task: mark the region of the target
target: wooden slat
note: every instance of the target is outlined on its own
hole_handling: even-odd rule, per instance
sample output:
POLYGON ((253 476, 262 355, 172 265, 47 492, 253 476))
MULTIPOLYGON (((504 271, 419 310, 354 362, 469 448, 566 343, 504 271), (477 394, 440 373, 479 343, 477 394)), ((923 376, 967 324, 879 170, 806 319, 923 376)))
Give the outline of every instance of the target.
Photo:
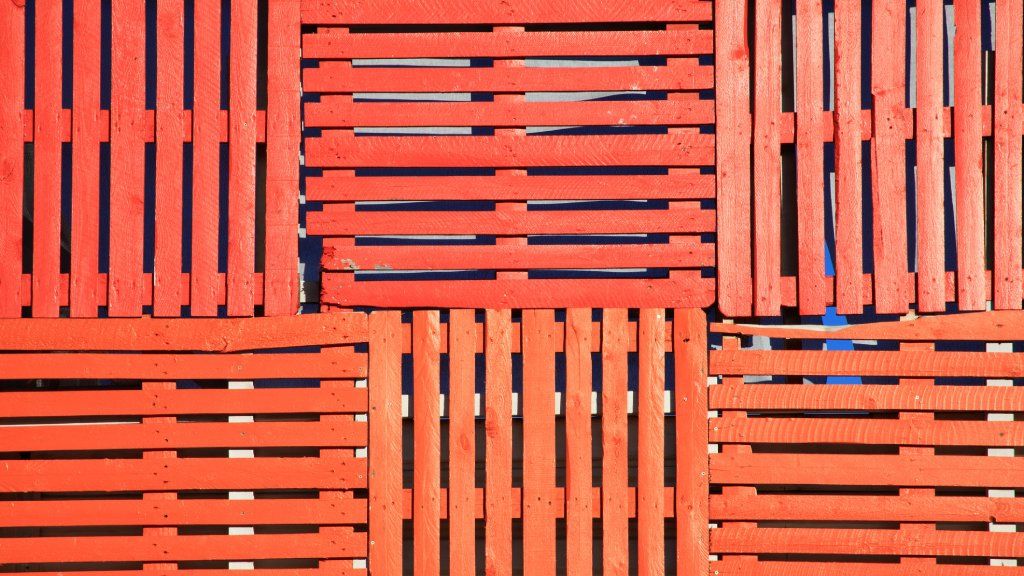
POLYGON ((523 556, 532 573, 554 576, 556 567, 555 544, 556 540, 555 521, 550 495, 555 485, 555 391, 554 310, 524 310, 522 319, 523 397, 522 405, 523 429, 523 556))
POLYGON ((566 310, 564 349, 565 353, 565 466, 566 574, 570 576, 589 576, 593 569, 593 493, 592 424, 591 406, 593 367, 592 354, 594 335, 592 328, 592 310, 584 308, 566 310))
MULTIPOLYGON (((97 277, 99 271, 100 183, 99 164, 100 160, 99 131, 101 49, 100 45, 101 9, 98 0, 84 0, 73 5, 74 26, 73 43, 74 65, 72 71, 73 78, 72 171, 72 186, 70 287, 69 291, 70 315, 76 317, 96 317, 98 304, 97 277)), ((12 266, 5 258, 5 266, 12 266)))
POLYGON ((34 121, 35 135, 33 150, 32 237, 32 316, 37 317, 57 317, 59 313, 59 292, 61 245, 62 146, 60 139, 61 126, 63 66, 62 61, 63 18, 61 4, 56 2, 40 2, 35 11, 34 121))
POLYGON ((711 419, 711 441, 747 443, 822 443, 833 444, 923 446, 1015 446, 1024 444, 1024 422, 941 421, 919 421, 837 418, 757 418, 738 421, 723 419, 711 419))
POLYGON ((369 567, 376 574, 396 576, 402 573, 402 448, 402 383, 401 314, 397 311, 374 311, 370 315, 369 379, 375 383, 369 387, 369 435, 368 463, 371 471, 369 479, 369 553, 369 567))
POLYGON ((755 6, 757 26, 754 39, 756 56, 753 125, 753 205, 755 225, 753 229, 754 254, 753 271, 754 313, 758 315, 778 315, 781 303, 781 159, 779 131, 781 122, 782 99, 781 48, 781 3, 777 0, 757 2, 755 6))
POLYGON ((425 576, 440 574, 440 420, 438 399, 440 395, 439 312, 435 310, 420 310, 413 313, 413 417, 414 439, 413 485, 416 491, 413 520, 414 537, 414 571, 425 576))
POLYGON ((475 513, 476 443, 475 401, 476 385, 476 355, 477 331, 474 309, 450 310, 448 339, 449 369, 449 473, 448 484, 449 552, 449 564, 452 576, 473 576, 476 572, 476 517, 475 513))
POLYGON ((1011 378, 1024 376, 1024 354, 1016 353, 900 351, 831 351, 787 350, 777 351, 749 350, 733 351, 717 350, 710 353, 711 371, 718 374, 755 375, 852 375, 865 376, 944 377, 1011 378))
POLYGON ((985 200, 982 158, 982 134, 983 128, 981 87, 982 83, 981 62, 979 56, 981 52, 981 30, 982 20, 980 6, 969 2, 958 2, 954 4, 956 27, 954 38, 954 88, 955 106, 954 125, 956 212, 958 310, 983 310, 988 296, 985 285, 985 200))
POLYGON ((0 68, 4 69, 7 80, 0 83, 0 170, 4 174, 0 179, 0 259, 4 264, 0 269, 0 317, 20 317, 23 297, 21 293, 23 209, 24 187, 24 147, 19 128, 23 125, 26 63, 25 28, 25 9, 23 3, 8 2, 0 4, 0 68))
POLYGON ((257 0, 238 0, 231 3, 230 15, 231 21, 230 34, 231 56, 229 70, 230 103, 230 127, 228 207, 227 311, 230 316, 248 316, 253 314, 254 306, 253 299, 255 252, 256 141, 254 130, 256 110, 257 64, 257 0))
POLYGON ((486 573, 495 576, 512 576, 512 522, 511 509, 512 463, 512 372, 511 345, 511 313, 507 310, 487 310, 485 325, 485 349, 486 397, 485 425, 488 431, 485 442, 485 460, 487 464, 485 480, 486 500, 485 548, 484 555, 486 573))
POLYGON ((627 357, 626 350, 628 309, 604 309, 602 323, 602 386, 601 390, 602 494, 602 523, 603 575, 626 575, 629 569, 628 518, 626 507, 626 495, 628 487, 628 464, 627 381, 627 357))
POLYGON ((638 351, 637 434, 637 533, 638 542, 637 551, 638 573, 653 576, 665 573, 665 524, 664 520, 665 454, 665 311, 660 309, 641 309, 639 318, 638 351))
POLYGON ((855 411, 874 410, 897 411, 901 410, 1003 412, 1016 412, 1024 409, 1024 392, 1013 388, 974 386, 941 386, 926 390, 911 390, 892 385, 833 386, 775 385, 768 386, 744 385, 713 387, 710 392, 710 408, 733 408, 792 410, 848 410, 855 411))
POLYGON ((1015 135, 1021 131, 1022 72, 1019 64, 1024 57, 1022 50, 1022 38, 1018 24, 1024 16, 1021 0, 1002 0, 995 5, 1001 16, 995 24, 995 46, 997 55, 995 59, 993 112, 995 120, 993 144, 994 199, 993 207, 994 250, 993 273, 993 309, 1019 309, 1024 291, 1021 269, 1022 264, 1021 139, 1015 135))
POLYGON ((707 333, 706 318, 703 311, 698 309, 679 309, 674 312, 673 336, 674 346, 675 392, 676 489, 675 493, 677 574, 703 574, 708 572, 708 467, 707 445, 708 441, 708 411, 707 333))
POLYGON ((822 192, 824 185, 824 160, 821 142, 822 122, 822 8, 820 0, 797 0, 796 5, 795 35, 797 39, 796 58, 796 115, 797 197, 798 293, 800 314, 820 315, 825 312, 824 274, 824 200, 822 192))
POLYGON ((112 4, 110 147, 110 209, 108 310, 111 317, 140 316, 143 304, 144 186, 145 148, 143 136, 145 105, 145 59, 138 56, 145 53, 145 5, 131 0, 114 0, 112 4))
POLYGON ((1024 515, 1024 503, 1014 498, 992 498, 972 496, 894 496, 782 494, 778 495, 762 495, 740 498, 726 498, 714 494, 710 498, 711 517, 717 519, 773 520, 819 520, 826 517, 832 521, 974 522, 979 521, 1006 523, 1020 522, 1024 515))

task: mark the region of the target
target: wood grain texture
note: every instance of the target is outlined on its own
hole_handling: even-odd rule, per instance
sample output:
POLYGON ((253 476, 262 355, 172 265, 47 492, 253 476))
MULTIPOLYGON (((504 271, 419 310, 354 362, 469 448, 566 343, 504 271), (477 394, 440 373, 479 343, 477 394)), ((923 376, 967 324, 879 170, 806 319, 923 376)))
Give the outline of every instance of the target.
POLYGON ((767 374, 800 376, 815 375, 895 376, 925 378, 944 377, 1012 378, 1024 375, 1024 354, 1013 353, 908 351, 849 351, 783 350, 779 351, 747 350, 735 351, 715 350, 710 352, 711 371, 722 374, 767 374))
POLYGON ((1022 186, 1021 139, 1015 135, 1021 131, 1022 72, 1019 64, 1024 56, 1022 49, 1022 38, 1018 24, 1024 16, 1024 9, 1020 0, 1003 0, 995 6, 1002 16, 995 25, 995 46, 998 56, 995 63, 993 112, 994 118, 993 155, 994 185, 993 216, 994 235, 993 242, 993 309, 1019 309, 1024 291, 1024 277, 1021 272, 1022 255, 1022 213, 1021 194, 1022 186))
POLYGON ((377 311, 370 314, 369 378, 375 383, 370 388, 368 423, 370 438, 368 453, 369 475, 369 513, 368 535, 369 545, 368 560, 370 568, 376 575, 395 576, 402 574, 402 517, 401 513, 402 471, 402 404, 401 373, 402 353, 400 336, 401 328, 401 314, 397 311, 377 311))
POLYGON ((593 570, 593 520, 594 516, 593 487, 593 458, 591 401, 593 384, 593 365, 592 355, 594 335, 592 328, 592 310, 584 308, 566 310, 564 349, 566 370, 565 383, 565 468, 566 572, 568 576, 589 576, 593 570))
POLYGON ((453 576, 471 576, 475 574, 476 564, 476 462, 475 402, 476 382, 477 326, 475 320, 475 309, 450 310, 449 317, 448 346, 449 364, 449 467, 447 509, 449 532, 449 566, 453 576))
POLYGON ((512 576, 512 526, 511 503, 512 471, 512 371, 511 344, 511 312, 507 310, 488 310, 486 312, 485 327, 485 392, 486 396, 485 415, 485 457, 487 464, 485 480, 486 499, 485 548, 484 556, 486 573, 495 576, 512 576))
POLYGON ((0 269, 0 317, 20 317, 22 305, 22 233, 25 160, 23 140, 19 128, 24 124, 26 56, 25 35, 25 9, 23 3, 8 2, 0 4, 0 67, 6 71, 7 81, 0 83, 0 259, 4 264, 0 269))
POLYGON ((755 52, 753 114, 753 201, 754 219, 753 234, 754 252, 753 273, 754 313, 758 315, 778 315, 781 303, 781 152, 780 135, 782 108, 782 67, 781 27, 782 9, 781 2, 775 0, 755 2, 755 19, 758 23, 755 33, 755 52))
POLYGON ((629 544, 628 517, 625 499, 629 482, 627 402, 628 368, 626 349, 628 309, 604 309, 602 321, 602 386, 601 390, 602 516, 603 574, 625 576, 629 570, 629 544))
POLYGON ((706 317, 700 309, 678 309, 674 311, 673 344, 676 394, 675 392, 676 489, 675 493, 677 573, 703 574, 708 572, 708 485, 708 405, 707 330, 706 317))
POLYGON ((523 384, 522 400, 523 434, 523 550, 524 562, 532 574, 554 576, 556 569, 556 528, 551 494, 556 483, 555 425, 555 391, 554 310, 526 310, 522 312, 523 384))
POLYGON ((666 311, 661 309, 643 309, 639 311, 638 344, 637 439, 637 565, 639 574, 654 576, 665 573, 665 497, 665 322, 666 311))

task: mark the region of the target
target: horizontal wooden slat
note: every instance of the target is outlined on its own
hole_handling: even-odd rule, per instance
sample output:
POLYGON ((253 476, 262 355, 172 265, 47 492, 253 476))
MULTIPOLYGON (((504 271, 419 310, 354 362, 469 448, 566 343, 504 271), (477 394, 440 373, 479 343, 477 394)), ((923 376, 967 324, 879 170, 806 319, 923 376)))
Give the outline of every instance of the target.
POLYGON ((325 170, 322 177, 307 178, 307 199, 315 201, 340 201, 455 200, 555 200, 692 199, 715 198, 714 175, 686 174, 631 176, 477 176, 358 177, 339 175, 339 171, 325 170))
POLYGON ((452 2, 445 0, 432 0, 409 3, 397 11, 392 3, 382 0, 352 0, 344 2, 333 0, 302 0, 301 15, 303 24, 524 24, 572 22, 587 23, 632 21, 708 21, 712 17, 711 2, 703 0, 661 0, 639 3, 629 0, 522 0, 512 3, 495 0, 477 0, 452 2))
POLYGON ((759 485, 841 485, 845 486, 962 487, 1013 488, 1024 485, 1024 469, 1012 458, 992 458, 983 456, 886 455, 739 453, 711 454, 710 459, 711 482, 720 484, 759 485))
POLYGON ((913 495, 896 496, 781 494, 744 495, 733 494, 729 496, 710 495, 710 516, 715 520, 757 521, 767 520, 818 521, 825 519, 835 521, 972 522, 1015 523, 1024 521, 1024 499, 955 496, 913 495))
POLYGON ((43 451, 153 449, 167 450, 193 448, 315 447, 324 448, 365 446, 367 441, 367 423, 350 420, 333 420, 328 422, 188 423, 166 423, 24 426, 0 427, 0 445, 4 451, 43 451))
POLYGON ((1016 557, 1024 555, 1024 533, 1008 533, 938 530, 924 531, 803 528, 765 528, 725 527, 711 531, 711 553, 833 554, 861 554, 915 556, 951 556, 1016 557))
POLYGON ((587 269, 643 267, 661 267, 676 268, 714 266, 715 252, 713 244, 702 244, 694 238, 694 242, 659 245, 644 244, 630 245, 509 245, 444 247, 416 246, 355 246, 339 248, 325 247, 321 263, 324 270, 435 270, 490 269, 512 270, 521 269, 587 269))
POLYGON ((1024 422, 1004 422, 929 420, 893 420, 833 418, 715 418, 710 421, 710 441, 728 443, 792 443, 869 444, 927 446, 1024 446, 1024 422))
POLYGON ((720 385, 709 388, 709 409, 790 410, 961 411, 997 412, 1024 412, 1024 389, 1012 387, 966 386, 923 386, 919 387, 888 385, 720 385))
POLYGON ((999 310, 984 312, 925 316, 906 320, 830 327, 820 326, 800 326, 711 323, 711 331, 723 334, 755 335, 779 338, 806 339, 898 340, 903 341, 979 341, 994 342, 1024 340, 1024 310, 999 310))
POLYGON ((518 279, 450 281, 354 281, 350 274, 328 273, 323 276, 321 302, 344 306, 420 307, 491 308, 509 307, 530 308, 577 307, 706 307, 714 300, 714 279, 682 271, 679 277, 652 280, 642 279, 518 279))
POLYGON ((426 32, 357 34, 336 28, 320 28, 317 32, 303 35, 303 57, 319 59, 421 58, 493 57, 498 58, 616 56, 686 56, 712 53, 712 30, 561 31, 557 32, 538 31, 508 32, 426 32))
MULTIPOLYGON (((140 122, 135 128, 141 131, 143 140, 147 142, 155 142, 155 110, 145 110, 140 122)), ((110 110, 96 110, 96 117, 99 142, 110 142, 110 110)), ((59 125, 59 137, 62 142, 70 142, 72 138, 73 113, 72 109, 62 109, 61 114, 61 121, 59 125)), ((193 110, 181 110, 182 118, 182 142, 193 142, 193 110)), ((24 110, 25 142, 33 142, 35 134, 33 110, 24 110)), ((255 128, 258 142, 266 142, 266 115, 264 111, 257 111, 255 128)), ((220 142, 229 142, 228 121, 228 110, 220 111, 219 120, 219 133, 218 138, 220 142)))
MULTIPOLYGON (((353 212, 326 206, 322 212, 310 212, 307 216, 307 228, 310 234, 324 236, 473 234, 507 236, 522 235, 672 233, 712 232, 715 228, 715 211, 685 208, 662 210, 588 210, 482 211, 377 211, 353 212)), ((458 252, 459 247, 451 246, 448 251, 458 252)))
POLYGON ((367 408, 367 393, 365 388, 288 388, 235 390, 215 389, 60 391, 0 392, 0 418, 49 418, 91 416, 170 416, 213 414, 269 414, 312 413, 321 414, 365 412, 367 408))
POLYGON ((106 379, 129 380, 228 379, 243 380, 283 378, 356 378, 366 376, 366 354, 340 349, 329 354, 311 353, 249 355, 245 354, 120 354, 116 355, 91 353, 10 353, 0 355, 0 380, 51 379, 106 379))
POLYGON ((0 319, 0 351, 187 351, 228 352, 304 346, 318 346, 366 342, 368 337, 366 315, 354 313, 339 313, 328 315, 308 315, 259 318, 146 318, 132 319, 116 318, 98 319, 64 318, 0 319))
POLYGON ((458 67, 431 68, 411 67, 376 67, 352 66, 348 63, 329 61, 321 62, 319 67, 303 69, 303 86, 310 92, 333 93, 390 92, 400 93, 423 92, 538 92, 543 91, 700 90, 714 88, 714 67, 701 65, 693 58, 679 59, 669 66, 573 67, 498 67, 480 68, 458 67))
POLYGON ((863 562, 865 563, 847 562, 765 561, 753 561, 745 557, 727 557, 723 560, 711 563, 711 571, 718 576, 833 576, 837 574, 855 574, 859 576, 1006 576, 1008 568, 1001 566, 926 563, 922 564, 863 562))
POLYGON ((36 492, 225 490, 312 489, 353 489, 366 487, 366 460, 359 458, 250 458, 101 459, 85 460, 1 460, 0 465, 5 472, 0 478, 0 493, 36 492))
POLYGON ((119 526, 144 526, 211 525, 218 526, 241 525, 316 525, 325 526, 366 522, 366 499, 261 499, 251 500, 189 499, 157 500, 45 500, 0 502, 0 526, 7 527, 119 526))
POLYGON ((491 167, 504 168, 572 166, 688 166, 709 165, 714 162, 714 135, 702 134, 567 136, 530 135, 466 136, 354 136, 351 131, 324 130, 322 137, 307 139, 306 144, 306 161, 309 166, 331 168, 390 167, 491 167))
POLYGON ((710 352, 710 373, 737 375, 787 375, 820 376, 843 375, 920 377, 924 378, 949 377, 1009 378, 1024 376, 1024 354, 1016 353, 903 351, 872 351, 740 350, 736 351, 716 350, 710 352))
POLYGON ((616 101, 552 102, 505 101, 493 102, 353 102, 350 96, 327 96, 321 97, 321 102, 307 103, 305 109, 305 126, 322 128, 418 126, 423 127, 450 126, 486 126, 505 127, 598 125, 602 126, 651 125, 665 125, 680 126, 714 123, 714 103, 710 100, 616 101))
POLYGON ((25 538, 4 538, 4 547, 0 551, 0 563, 100 562, 107 561, 162 561, 251 560, 297 558, 333 559, 358 557, 366 554, 366 533, 332 531, 326 534, 197 535, 193 536, 163 535, 25 538))

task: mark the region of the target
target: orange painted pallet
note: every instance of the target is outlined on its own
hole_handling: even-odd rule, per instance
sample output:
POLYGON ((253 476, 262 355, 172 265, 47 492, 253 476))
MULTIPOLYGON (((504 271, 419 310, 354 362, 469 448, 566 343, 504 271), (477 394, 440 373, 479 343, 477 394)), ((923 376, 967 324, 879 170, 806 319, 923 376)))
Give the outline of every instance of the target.
POLYGON ((632 307, 701 307, 713 302, 715 162, 715 122, 712 3, 704 0, 623 2, 406 3, 400 9, 383 2, 324 2, 302 1, 302 23, 312 25, 303 37, 303 88, 313 99, 305 105, 305 164, 322 172, 307 179, 307 199, 324 204, 308 214, 308 234, 324 237, 322 301, 337 306, 489 308, 632 307))
POLYGON ((221 305, 230 316, 294 314, 298 306, 298 172, 300 137, 300 0, 272 0, 265 5, 268 34, 258 34, 259 2, 231 3, 231 14, 221 14, 221 3, 197 0, 193 21, 185 23, 186 7, 181 1, 147 5, 126 0, 110 3, 109 48, 103 40, 103 2, 85 0, 64 11, 59 2, 9 3, 0 8, 2 65, 6 82, 0 97, 0 206, 4 218, 0 240, 0 317, 21 317, 25 308, 33 317, 95 317, 182 316, 217 316, 221 305), (221 108, 221 48, 231 44, 229 106, 221 108), (22 89, 27 73, 33 79, 29 109, 22 89), (256 69, 259 53, 266 53, 265 70, 256 69), (110 64, 109 78, 100 73, 103 60, 110 64), (70 77, 70 102, 61 93, 70 77), (147 79, 156 81, 147 101, 147 79), (221 146, 228 148, 222 171, 221 146), (109 106, 100 100, 109 92, 109 106), (230 30, 220 26, 230 18, 230 30))
POLYGON ((709 351, 709 370, 719 381, 709 389, 709 442, 720 447, 710 458, 710 520, 720 526, 711 530, 712 574, 822 574, 842 572, 873 574, 994 574, 1019 556, 1022 540, 1011 528, 1020 510, 1014 490, 1020 485, 1019 468, 1012 456, 1022 431, 1012 416, 1024 406, 1014 384, 1020 354, 1009 347, 993 350, 990 343, 1014 342, 1021 311, 999 311, 927 317, 830 329, 742 324, 713 324, 710 331, 722 335, 722 348, 709 351), (832 342, 852 342, 852 349, 829 350, 832 342), (751 347, 753 337, 771 345, 751 347))

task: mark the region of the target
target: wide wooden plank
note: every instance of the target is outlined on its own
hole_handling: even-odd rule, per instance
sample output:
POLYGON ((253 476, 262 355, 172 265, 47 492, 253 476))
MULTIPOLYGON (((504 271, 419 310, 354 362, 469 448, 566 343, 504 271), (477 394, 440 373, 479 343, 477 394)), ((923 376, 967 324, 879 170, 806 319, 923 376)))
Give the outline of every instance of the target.
POLYGON ((486 510, 484 557, 486 573, 496 576, 512 576, 512 523, 511 502, 512 480, 512 379, 511 336, 511 311, 489 309, 486 312, 485 329, 485 399, 485 425, 488 431, 485 437, 485 460, 487 464, 485 476, 486 510))
POLYGON ((414 571, 426 576, 440 574, 440 467, 441 463, 439 397, 440 393, 439 314, 438 310, 418 310, 413 313, 413 429, 414 439, 413 486, 416 491, 413 520, 414 540, 414 571))
POLYGON ((457 309, 449 312, 448 350, 449 360, 449 475, 448 479, 449 557, 450 572, 454 576, 473 576, 476 572, 476 520, 475 509, 476 483, 476 429, 475 414, 477 331, 474 309, 457 309))
POLYGON ((24 3, 7 2, 0 5, 0 68, 4 69, 8 81, 0 82, 0 171, 3 175, 0 179, 0 259, 4 264, 0 269, 0 317, 20 317, 22 305, 22 231, 24 195, 24 146, 20 128, 24 125, 26 56, 25 33, 25 12, 24 3))
POLYGON ((758 23, 754 39, 756 56, 753 122, 753 206, 755 227, 753 227, 754 256, 753 269, 754 312, 759 315, 778 315, 781 303, 781 163, 780 127, 782 110, 781 37, 782 8, 779 0, 756 2, 755 18, 758 23))
POLYGON ((782 494, 769 494, 744 497, 727 498, 716 494, 710 497, 711 516, 716 519, 813 521, 825 518, 838 521, 968 522, 981 521, 1003 523, 1019 523, 1024 516, 1024 504, 1013 498, 991 498, 975 496, 946 496, 924 495, 897 496, 782 494))
POLYGON ((926 378, 947 377, 1010 378, 1024 376, 1024 354, 1013 353, 909 351, 841 351, 795 350, 768 351, 764 350, 712 350, 710 354, 711 372, 722 374, 749 375, 822 375, 896 376, 926 378))
POLYGON ((943 113, 944 84, 943 80, 944 24, 945 17, 944 2, 923 1, 917 6, 916 17, 917 34, 916 55, 917 106, 915 144, 917 168, 916 172, 917 290, 917 310, 927 312, 942 312, 946 307, 944 282, 945 268, 944 224, 945 170, 944 162, 943 113))
POLYGON ((555 521, 550 495, 556 484, 555 429, 555 389, 554 310, 524 310, 522 318, 523 379, 522 406, 523 428, 523 553, 528 560, 532 574, 554 576, 556 568, 555 544, 556 540, 555 521))
POLYGON ((374 311, 370 315, 369 379, 375 383, 369 387, 369 411, 368 418, 370 439, 368 453, 368 465, 373 472, 369 478, 369 548, 368 557, 370 570, 385 576, 399 576, 402 572, 402 422, 402 382, 401 313, 397 311, 374 311))
POLYGON ((602 372, 601 402, 602 506, 603 573, 610 575, 627 575, 629 568, 628 517, 626 503, 629 475, 627 405, 628 365, 626 352, 628 309, 603 309, 601 350, 602 372))
POLYGON ((566 531, 566 575, 571 576, 589 576, 593 569, 593 470, 592 417, 591 413, 593 372, 592 352, 594 343, 594 332, 592 328, 592 310, 585 308, 567 309, 564 332, 565 372, 565 505, 566 531))
POLYGON ((924 389, 891 385, 864 385, 854 386, 832 385, 809 386, 799 385, 733 385, 713 387, 710 391, 710 409, 719 409, 831 410, 937 411, 1017 412, 1024 408, 1024 392, 1011 387, 965 386, 940 386, 924 389))
POLYGON ((831 444, 925 446, 1016 446, 1024 444, 1024 422, 999 422, 934 420, 930 421, 830 418, 753 418, 740 420, 728 419, 712 419, 709 424, 711 428, 710 441, 726 443, 824 443, 831 444))
POLYGON ((995 47, 998 54, 993 77, 994 87, 993 113, 995 120, 993 143, 994 198, 993 202, 993 309, 1020 309, 1024 289, 1024 277, 1022 273, 1022 207, 1021 198, 1022 188, 1021 139, 1017 136, 1021 131, 1022 72, 1019 64, 1024 57, 1022 50, 1022 36, 1017 24, 1024 16, 1021 0, 1001 0, 996 6, 1001 16, 995 24, 995 47))
POLYGON ((835 70, 834 74, 835 102, 834 108, 835 160, 835 302, 839 314, 860 314, 863 309, 863 279, 862 196, 863 192, 862 173, 862 110, 861 93, 862 87, 861 60, 862 44, 861 2, 855 0, 837 0, 834 7, 835 45, 835 70))
POLYGON ((708 418, 707 327, 705 314, 701 309, 675 309, 672 331, 674 358, 675 405, 676 481, 674 505, 676 520, 676 539, 677 573, 703 574, 708 572, 708 478, 708 418))
POLYGON ((638 342, 637 441, 637 533, 638 542, 637 551, 638 573, 653 576, 665 573, 665 497, 665 314, 665 309, 640 309, 638 342))
POLYGON ((228 204, 227 311, 230 316, 251 316, 254 310, 253 296, 255 261, 256 142, 254 129, 257 103, 257 52, 258 36, 257 0, 238 0, 231 3, 230 12, 231 25, 230 32, 231 57, 229 68, 229 94, 230 128, 228 204))

